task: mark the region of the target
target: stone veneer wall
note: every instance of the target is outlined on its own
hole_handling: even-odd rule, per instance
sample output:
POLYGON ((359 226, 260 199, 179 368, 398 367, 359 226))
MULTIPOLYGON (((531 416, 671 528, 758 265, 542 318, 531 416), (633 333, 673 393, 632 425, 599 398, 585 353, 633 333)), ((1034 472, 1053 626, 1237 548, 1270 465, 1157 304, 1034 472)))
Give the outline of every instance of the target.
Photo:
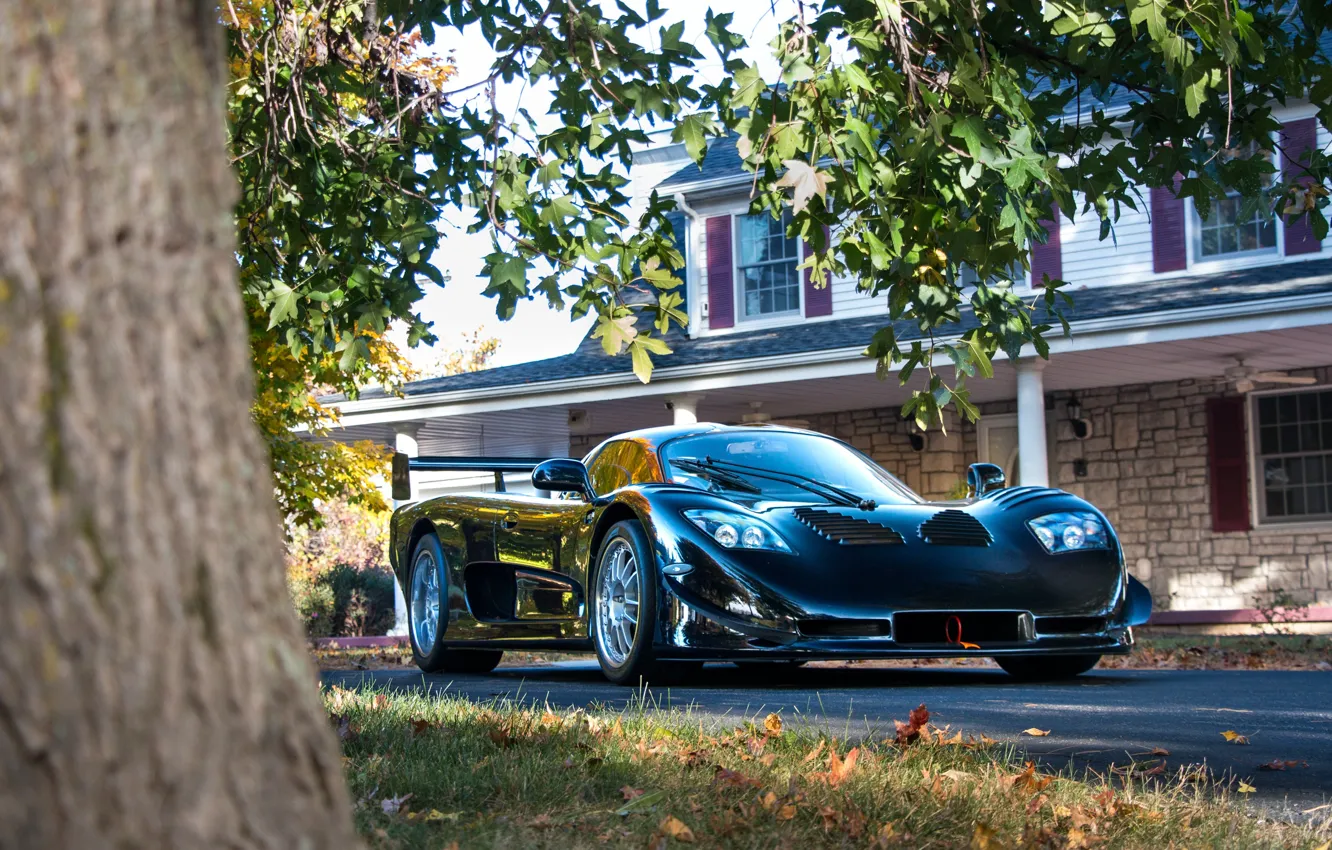
MULTIPOLYGON (((1159 610, 1223 609, 1264 606, 1283 598, 1295 604, 1332 605, 1332 523, 1298 528, 1264 528, 1246 532, 1216 533, 1211 530, 1205 403, 1208 398, 1226 393, 1228 387, 1223 380, 1189 380, 1086 390, 1075 393, 1093 430, 1088 440, 1076 440, 1063 414, 1070 392, 1048 393, 1047 406, 1056 412, 1057 426, 1050 483, 1084 497, 1104 511, 1119 532, 1129 570, 1150 587, 1159 610), (1074 460, 1086 460, 1086 476, 1074 475, 1074 460)), ((945 434, 932 430, 925 452, 911 450, 908 426, 893 407, 800 416, 815 430, 841 438, 862 450, 927 498, 947 498, 965 478, 967 465, 977 458, 976 427, 954 421, 945 434)), ((579 456, 605 437, 574 437, 571 450, 579 456)), ((1014 411, 1013 401, 981 405, 983 415, 1014 411)), ((1321 384, 1332 383, 1331 366, 1299 373, 1314 375, 1321 384)))

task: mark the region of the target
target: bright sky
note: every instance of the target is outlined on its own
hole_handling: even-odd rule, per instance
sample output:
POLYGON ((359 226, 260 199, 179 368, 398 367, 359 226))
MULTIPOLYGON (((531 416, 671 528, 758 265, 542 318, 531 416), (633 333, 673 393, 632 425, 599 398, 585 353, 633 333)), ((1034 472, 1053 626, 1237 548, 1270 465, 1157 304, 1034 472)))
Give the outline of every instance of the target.
MULTIPOLYGON (((436 264, 451 277, 445 289, 432 286, 418 308, 440 338, 437 348, 450 350, 460 344, 460 336, 482 326, 485 335, 498 337, 502 343, 493 365, 507 365, 562 355, 571 352, 590 328, 590 317, 573 323, 566 312, 550 311, 543 299, 519 303, 514 317, 505 323, 496 318, 494 301, 481 295, 486 283, 480 276, 484 257, 491 249, 487 233, 467 234, 464 229, 472 214, 446 214, 442 227, 445 236, 435 256, 436 264)), ((732 30, 745 36, 752 47, 744 58, 761 64, 766 77, 775 78, 776 68, 767 45, 776 32, 778 22, 794 14, 789 0, 775 0, 776 13, 771 3, 754 0, 735 4, 732 30)), ((495 57, 479 32, 469 32, 466 37, 439 38, 437 48, 455 53, 458 69, 457 84, 461 86, 485 77, 495 57)), ((710 4, 704 0, 661 0, 667 18, 640 34, 655 39, 657 26, 686 21, 685 39, 697 43, 707 59, 716 59, 705 37, 705 12, 710 4)), ((516 82, 499 90, 499 107, 508 114, 519 101, 536 117, 546 112, 549 98, 542 92, 526 89, 516 82)), ((719 62, 700 69, 700 76, 713 81, 722 74, 719 62)), ((434 353, 426 348, 410 352, 417 363, 433 361, 434 353)), ((714 0, 714 7, 724 12, 726 3, 714 0)), ((641 10, 642 2, 631 0, 631 5, 641 10)))

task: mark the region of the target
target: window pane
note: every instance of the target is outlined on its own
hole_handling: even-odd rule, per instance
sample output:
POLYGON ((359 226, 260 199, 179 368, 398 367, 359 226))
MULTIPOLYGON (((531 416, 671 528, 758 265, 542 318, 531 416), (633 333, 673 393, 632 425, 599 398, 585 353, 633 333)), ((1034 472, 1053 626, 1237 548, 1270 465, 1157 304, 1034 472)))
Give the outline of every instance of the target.
POLYGON ((1281 426, 1281 451, 1284 453, 1298 452, 1298 425, 1291 424, 1281 426))
POLYGON ((1277 401, 1275 397, 1271 396, 1266 396, 1259 399, 1258 405, 1259 419, 1260 423, 1264 425, 1269 425, 1276 424, 1277 406, 1277 401))
POLYGON ((796 269, 799 252, 798 239, 786 237, 786 229, 790 222, 788 214, 777 220, 765 213, 740 217, 740 254, 739 271, 743 316, 750 317, 799 311, 799 274, 796 269))
POLYGON ((1294 394, 1278 396, 1279 406, 1279 414, 1282 422, 1293 422, 1297 417, 1297 400, 1294 394))
POLYGON ((1306 502, 1304 497, 1305 493, 1304 488, 1292 488, 1286 492, 1286 516, 1298 516, 1307 515, 1306 502))
POLYGON ((1269 490, 1266 494, 1266 511, 1268 516, 1275 517, 1281 517, 1285 516, 1285 508, 1284 504, 1283 491, 1279 490, 1269 490))
POLYGON ((1279 452, 1279 433, 1276 427, 1269 426, 1261 428, 1260 433, 1260 453, 1265 454, 1275 454, 1279 452))
POLYGON ((1301 421, 1306 422, 1317 420, 1319 416, 1318 394, 1314 393, 1301 393, 1297 395, 1299 416, 1301 421))
POLYGON ((1309 515, 1317 515, 1327 513, 1326 490, 1322 487, 1312 487, 1305 490, 1305 500, 1306 513, 1309 515))

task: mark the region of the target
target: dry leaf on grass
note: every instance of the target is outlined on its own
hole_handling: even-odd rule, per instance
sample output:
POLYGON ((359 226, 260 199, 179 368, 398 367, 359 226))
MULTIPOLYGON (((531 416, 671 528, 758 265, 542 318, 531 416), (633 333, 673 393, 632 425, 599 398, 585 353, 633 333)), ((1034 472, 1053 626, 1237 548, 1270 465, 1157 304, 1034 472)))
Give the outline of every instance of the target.
POLYGON ((381 801, 381 808, 384 814, 388 815, 392 815, 400 813, 407 801, 411 799, 413 794, 409 793, 398 797, 393 797, 387 798, 381 801))
POLYGON ((627 785, 625 785, 619 789, 623 796, 623 800, 631 800, 644 794, 643 789, 637 789, 627 785))
POLYGON ((767 734, 773 736, 778 736, 782 734, 783 730, 783 723, 781 717, 775 713, 769 713, 764 720, 764 729, 767 734))
POLYGON ((1250 743, 1248 737, 1240 734, 1232 730, 1227 730, 1220 733, 1228 743, 1233 743, 1239 745, 1247 745, 1250 743))
POLYGON ((999 839, 995 830, 984 824, 976 823, 970 845, 973 850, 1008 850, 1007 845, 999 839))
POLYGON ((668 814, 660 823, 656 829, 659 833, 684 843, 692 843, 695 839, 694 834, 688 825, 674 816, 668 814))
POLYGON ((1238 792, 1242 794, 1247 794, 1256 792, 1256 787, 1249 784, 1242 780, 1240 780, 1238 786, 1238 792))
POLYGON ((894 720, 896 732, 895 743, 904 746, 912 744, 919 739, 922 732, 928 723, 931 714, 922 702, 917 708, 909 711, 907 723, 894 720))
POLYGON ((1044 737, 1050 735, 1050 730, 1042 730, 1036 727, 1032 727, 1022 731, 1021 734, 1036 737, 1044 737))

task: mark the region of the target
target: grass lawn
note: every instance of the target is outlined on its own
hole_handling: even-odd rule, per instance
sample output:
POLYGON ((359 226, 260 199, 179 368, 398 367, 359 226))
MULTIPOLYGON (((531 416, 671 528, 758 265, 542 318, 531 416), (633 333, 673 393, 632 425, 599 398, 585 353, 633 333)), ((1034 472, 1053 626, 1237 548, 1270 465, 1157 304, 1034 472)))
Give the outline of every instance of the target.
POLYGON ((541 848, 594 847, 867 848, 1145 848, 1329 848, 1328 837, 1309 827, 1267 821, 1233 802, 1236 788, 1218 786, 1196 769, 1171 777, 1143 777, 1159 761, 1144 753, 1136 769, 1093 782, 1042 774, 1016 761, 1012 749, 950 729, 936 729, 904 704, 897 739, 866 740, 857 728, 815 730, 771 714, 731 727, 712 726, 686 712, 639 705, 622 712, 553 712, 498 703, 484 707, 458 698, 335 688, 323 691, 326 706, 343 742, 345 771, 356 801, 356 821, 370 848, 541 848))

